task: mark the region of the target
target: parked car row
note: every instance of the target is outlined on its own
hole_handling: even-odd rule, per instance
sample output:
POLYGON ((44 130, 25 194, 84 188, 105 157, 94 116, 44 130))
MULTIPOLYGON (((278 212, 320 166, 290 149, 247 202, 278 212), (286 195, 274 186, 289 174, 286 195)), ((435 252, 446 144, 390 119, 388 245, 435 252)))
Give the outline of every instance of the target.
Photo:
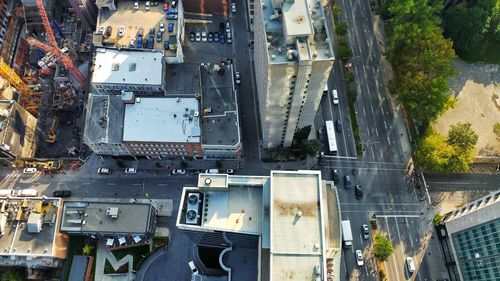
MULTIPOLYGON (((187 173, 203 173, 216 174, 220 173, 233 174, 235 170, 231 169, 227 169, 223 170, 216 169, 194 170, 190 170, 186 171, 185 169, 173 169, 170 174, 177 175, 183 175, 187 173)), ((102 167, 97 169, 97 174, 109 175, 112 173, 112 169, 102 167)), ((137 173, 137 169, 135 168, 127 168, 123 171, 127 174, 133 174, 137 173)))

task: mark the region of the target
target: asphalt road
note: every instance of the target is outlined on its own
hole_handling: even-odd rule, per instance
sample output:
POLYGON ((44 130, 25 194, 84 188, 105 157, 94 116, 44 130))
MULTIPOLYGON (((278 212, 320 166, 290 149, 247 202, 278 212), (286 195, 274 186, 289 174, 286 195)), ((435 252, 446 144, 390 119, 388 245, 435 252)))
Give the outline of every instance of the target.
POLYGON ((485 174, 459 173, 447 174, 425 173, 425 178, 429 191, 434 192, 457 191, 480 190, 489 190, 494 191, 500 189, 500 173, 485 174))

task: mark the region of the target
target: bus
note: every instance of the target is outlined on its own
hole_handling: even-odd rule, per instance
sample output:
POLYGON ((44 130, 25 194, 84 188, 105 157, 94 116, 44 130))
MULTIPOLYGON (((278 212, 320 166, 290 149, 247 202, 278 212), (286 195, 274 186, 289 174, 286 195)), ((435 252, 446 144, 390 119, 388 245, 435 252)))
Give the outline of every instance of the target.
POLYGON ((325 123, 326 130, 328 142, 329 153, 335 155, 337 154, 337 145, 335 133, 334 124, 333 120, 326 120, 325 123))

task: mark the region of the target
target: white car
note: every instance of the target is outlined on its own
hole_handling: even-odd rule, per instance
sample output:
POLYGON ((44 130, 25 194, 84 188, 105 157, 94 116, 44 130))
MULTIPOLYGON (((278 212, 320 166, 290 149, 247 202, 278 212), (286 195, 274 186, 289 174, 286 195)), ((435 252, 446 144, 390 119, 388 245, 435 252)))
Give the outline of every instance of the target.
POLYGON ((187 172, 183 169, 175 169, 173 170, 172 170, 171 174, 174 175, 183 175, 187 172))
POLYGON ((231 11, 232 13, 236 13, 236 5, 237 4, 233 3, 231 5, 231 11))
POLYGON ((192 273, 192 275, 199 275, 199 272, 194 263, 194 261, 190 261, 189 263, 188 261, 188 264, 192 273))
POLYGON ((201 36, 200 32, 196 32, 195 36, 195 40, 196 42, 200 42, 201 40, 201 36))
POLYGON ((112 170, 108 168, 98 168, 97 173, 99 174, 103 174, 107 175, 111 174, 112 170))
POLYGON ((163 20, 161 23, 160 21, 159 28, 160 32, 163 32, 161 33, 165 32, 165 26, 163 20))
POLYGON ((101 26, 98 31, 100 34, 104 34, 105 28, 104 26, 101 26))
POLYGON ((139 8, 139 2, 134 2, 134 10, 138 10, 139 8))
POLYGON ((409 257, 406 258, 406 262, 407 268, 409 273, 413 273, 415 270, 415 264, 413 258, 409 257))
POLYGON ((226 169, 225 172, 227 174, 234 174, 234 170, 232 169, 226 169))
POLYGON ((201 35, 201 39, 203 42, 207 42, 207 33, 206 31, 202 31, 201 35))
POLYGON ((145 10, 148 11, 150 10, 150 1, 146 1, 145 4, 145 10))
POLYGON ((37 168, 24 168, 23 171, 24 174, 33 174, 37 172, 37 168))
POLYGON ((338 93, 336 89, 334 89, 333 91, 332 89, 333 103, 333 104, 338 105, 339 103, 338 97, 338 93))
POLYGON ((356 253, 356 261, 358 266, 363 266, 364 264, 362 252, 361 250, 356 250, 355 255, 356 253))
POLYGON ((366 240, 367 239, 369 239, 370 234, 368 226, 369 225, 363 224, 362 227, 363 238, 366 240))
POLYGON ((239 72, 236 72, 235 75, 235 83, 238 85, 242 84, 241 83, 241 77, 239 72))
POLYGON ((119 27, 119 30, 118 35, 121 37, 123 37, 125 32, 125 25, 124 27, 123 25, 119 27))
POLYGON ((126 170, 125 168, 125 173, 128 174, 133 174, 137 173, 137 169, 135 168, 127 168, 126 170))

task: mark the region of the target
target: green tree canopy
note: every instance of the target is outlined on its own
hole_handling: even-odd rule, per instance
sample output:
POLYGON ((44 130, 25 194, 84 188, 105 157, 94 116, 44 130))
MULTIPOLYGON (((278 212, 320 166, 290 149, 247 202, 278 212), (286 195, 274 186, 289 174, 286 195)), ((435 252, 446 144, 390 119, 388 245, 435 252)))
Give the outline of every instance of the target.
POLYGON ((383 261, 386 261, 393 251, 393 248, 391 243, 389 239, 382 235, 381 234, 377 234, 375 238, 374 249, 374 256, 378 258, 383 261))
POLYGON ((24 275, 20 272, 14 269, 9 269, 2 274, 1 281, 23 281, 25 280, 24 275))
POLYGON ((475 148, 473 147, 477 144, 478 136, 472 128, 470 123, 456 123, 458 124, 452 125, 448 133, 448 137, 447 142, 451 145, 455 145, 459 149, 466 150, 470 150, 475 148))

